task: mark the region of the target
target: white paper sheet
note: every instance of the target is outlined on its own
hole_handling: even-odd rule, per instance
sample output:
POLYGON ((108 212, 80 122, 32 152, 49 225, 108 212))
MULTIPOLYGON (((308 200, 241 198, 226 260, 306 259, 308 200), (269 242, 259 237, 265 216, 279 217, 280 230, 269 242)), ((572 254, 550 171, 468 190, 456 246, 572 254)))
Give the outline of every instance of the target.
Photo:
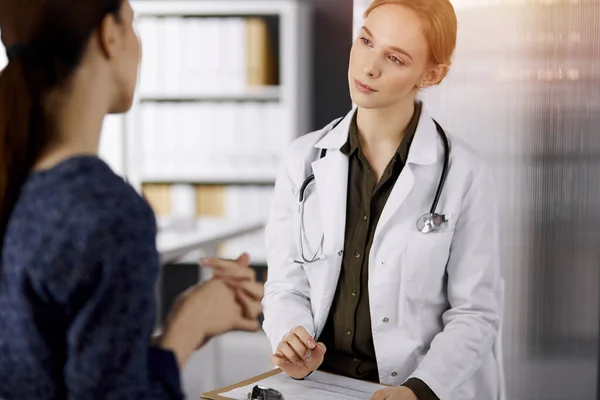
POLYGON ((241 387, 225 393, 220 394, 220 396, 237 400, 248 400, 248 395, 256 384, 261 386, 275 389, 282 393, 284 400, 370 400, 372 395, 378 390, 384 388, 385 386, 330 374, 316 371, 304 380, 295 380, 282 373, 273 376, 247 386, 241 387))

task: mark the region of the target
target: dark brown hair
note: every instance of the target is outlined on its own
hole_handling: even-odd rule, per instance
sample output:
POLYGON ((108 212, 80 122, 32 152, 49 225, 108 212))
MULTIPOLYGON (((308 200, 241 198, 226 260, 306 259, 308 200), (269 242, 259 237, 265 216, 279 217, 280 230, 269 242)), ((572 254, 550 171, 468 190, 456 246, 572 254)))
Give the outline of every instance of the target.
POLYGON ((21 188, 40 152, 46 144, 51 133, 50 118, 53 112, 42 107, 44 97, 51 90, 65 85, 80 63, 92 34, 100 25, 107 15, 112 14, 118 19, 123 0, 0 0, 0 28, 5 46, 14 50, 7 66, 0 74, 0 250, 10 215, 18 199, 21 188))

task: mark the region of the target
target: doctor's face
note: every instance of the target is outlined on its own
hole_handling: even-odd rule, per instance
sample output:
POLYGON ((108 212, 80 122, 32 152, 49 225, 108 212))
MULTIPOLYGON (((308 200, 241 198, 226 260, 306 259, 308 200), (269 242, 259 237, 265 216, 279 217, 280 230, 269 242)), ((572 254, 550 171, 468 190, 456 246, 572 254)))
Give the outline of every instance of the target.
POLYGON ((352 101, 360 107, 367 109, 382 108, 414 100, 420 78, 425 75, 430 64, 429 59, 430 50, 427 41, 423 34, 420 18, 415 12, 401 5, 392 3, 379 6, 370 13, 356 39, 351 50, 348 77, 352 101))

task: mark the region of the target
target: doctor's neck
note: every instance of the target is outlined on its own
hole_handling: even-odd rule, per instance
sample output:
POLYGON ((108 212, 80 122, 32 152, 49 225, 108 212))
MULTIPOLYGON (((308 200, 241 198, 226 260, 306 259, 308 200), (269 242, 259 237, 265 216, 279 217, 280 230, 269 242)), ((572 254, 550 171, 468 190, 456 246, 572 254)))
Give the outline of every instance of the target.
POLYGON ((409 96, 401 103, 389 107, 368 109, 358 107, 356 120, 359 136, 362 144, 368 147, 377 147, 390 145, 396 148, 402 139, 415 111, 415 97, 409 96))

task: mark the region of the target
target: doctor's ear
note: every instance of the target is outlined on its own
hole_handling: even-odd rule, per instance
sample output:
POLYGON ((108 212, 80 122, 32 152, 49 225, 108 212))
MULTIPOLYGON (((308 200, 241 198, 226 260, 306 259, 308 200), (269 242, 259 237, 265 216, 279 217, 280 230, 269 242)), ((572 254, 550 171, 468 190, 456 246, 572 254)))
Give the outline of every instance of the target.
POLYGON ((435 64, 430 67, 421 77, 417 83, 417 88, 423 89, 440 84, 448 72, 449 68, 448 64, 435 64))

